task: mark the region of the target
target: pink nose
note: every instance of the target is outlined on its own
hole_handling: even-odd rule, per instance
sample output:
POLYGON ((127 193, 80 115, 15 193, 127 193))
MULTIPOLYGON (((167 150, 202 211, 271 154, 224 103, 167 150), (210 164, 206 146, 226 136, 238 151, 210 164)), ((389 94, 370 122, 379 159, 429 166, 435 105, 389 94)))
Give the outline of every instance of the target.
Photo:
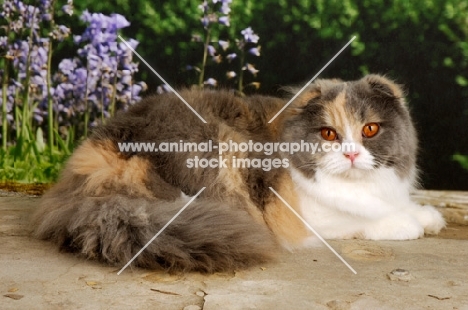
POLYGON ((346 152, 348 153, 344 153, 344 156, 349 159, 350 159, 352 163, 353 163, 355 159, 359 154, 358 152, 346 152))

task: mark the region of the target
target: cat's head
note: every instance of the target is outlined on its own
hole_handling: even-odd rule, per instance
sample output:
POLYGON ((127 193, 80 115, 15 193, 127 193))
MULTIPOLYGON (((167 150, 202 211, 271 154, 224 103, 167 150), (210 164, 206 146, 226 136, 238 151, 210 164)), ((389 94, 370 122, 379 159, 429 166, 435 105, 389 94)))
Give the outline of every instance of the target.
POLYGON ((319 80, 310 86, 297 98, 293 101, 289 108, 289 112, 294 115, 285 123, 283 140, 290 143, 303 141, 315 144, 318 148, 314 155, 310 152, 299 152, 289 156, 290 164, 308 178, 313 178, 319 170, 323 174, 338 175, 351 178, 356 177, 363 177, 370 171, 383 167, 394 169, 397 174, 403 179, 413 179, 416 170, 415 163, 417 144, 416 134, 404 98, 403 92, 399 86, 385 77, 374 75, 368 75, 357 81, 345 82, 337 80, 319 80), (333 149, 327 152, 328 147, 333 149))

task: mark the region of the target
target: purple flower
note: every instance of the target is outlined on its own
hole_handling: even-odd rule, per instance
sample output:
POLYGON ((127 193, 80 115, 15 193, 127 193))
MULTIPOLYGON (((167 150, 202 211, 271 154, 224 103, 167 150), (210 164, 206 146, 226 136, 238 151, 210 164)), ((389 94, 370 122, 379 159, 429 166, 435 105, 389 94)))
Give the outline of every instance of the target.
POLYGON ((55 26, 51 34, 52 38, 61 42, 62 41, 69 36, 71 32, 69 28, 65 26, 61 25, 57 25, 59 26, 55 26))
POLYGON ((216 54, 216 50, 212 45, 208 45, 207 50, 209 55, 211 56, 215 56, 216 54))
POLYGON ((247 70, 255 76, 256 76, 256 74, 260 71, 256 69, 255 68, 252 64, 248 63, 247 62, 246 66, 245 66, 241 69, 246 70, 247 70))
POLYGON ((251 54, 256 56, 260 56, 260 46, 258 47, 251 48, 247 51, 251 54))
POLYGON ((53 8, 51 7, 52 3, 52 1, 48 0, 40 0, 39 3, 38 7, 42 16, 42 20, 46 21, 50 21, 52 17, 51 11, 53 8))
POLYGON ((111 26, 116 28, 117 29, 128 27, 130 24, 126 18, 122 15, 118 14, 113 14, 111 15, 110 24, 111 26))
POLYGON ((92 71, 100 68, 101 66, 101 57, 94 55, 90 53, 87 58, 87 69, 92 71))
MULTIPOLYGON (((117 36, 118 30, 130 24, 122 15, 116 14, 109 16, 98 13, 91 13, 85 10, 80 18, 87 23, 87 27, 82 35, 74 37, 74 42, 82 46, 78 50, 77 57, 62 60, 59 66, 59 70, 54 76, 53 80, 56 85, 53 96, 58 115, 59 125, 66 125, 73 121, 72 117, 79 117, 84 113, 88 114, 91 125, 97 125, 101 117, 109 117, 111 106, 120 109, 124 109, 140 100, 139 94, 146 89, 146 84, 141 82, 135 83, 133 79, 133 74, 138 71, 138 64, 132 61, 133 52, 122 42, 117 42, 117 36)), ((134 50, 137 46, 138 41, 129 38, 128 43, 134 50)))
POLYGON ((42 20, 47 21, 51 21, 52 19, 52 14, 48 13, 44 13, 43 15, 42 13, 42 20))
POLYGON ((112 14, 111 16, 107 16, 100 13, 90 13, 86 10, 82 13, 81 19, 89 24, 82 36, 75 38, 75 42, 85 42, 90 41, 94 45, 98 45, 99 43, 110 42, 114 42, 117 38, 117 30, 129 26, 129 22, 122 15, 118 14, 112 14))
POLYGON ((228 41, 220 40, 219 39, 218 43, 223 50, 226 51, 229 46, 229 42, 228 41))
POLYGON ((69 59, 64 59, 59 63, 59 67, 58 65, 60 71, 65 74, 70 74, 76 68, 76 64, 73 60, 69 59))
MULTIPOLYGON (((129 40, 126 40, 128 44, 132 49, 136 49, 139 43, 137 40, 131 39, 127 39, 129 40)), ((126 45, 122 42, 120 44, 120 49, 126 51, 128 51, 127 50, 131 52, 126 45)))
POLYGON ((210 22, 210 20, 208 16, 203 16, 205 17, 201 18, 201 22, 205 29, 206 28, 207 28, 210 22))
POLYGON ((202 1, 204 2, 197 7, 203 12, 203 14, 207 14, 209 9, 209 5, 207 1, 205 0, 206 1, 202 1))
POLYGON ((226 26, 230 26, 230 20, 228 15, 231 10, 230 6, 231 0, 227 1, 223 0, 213 0, 211 5, 207 0, 205 0, 197 7, 202 11, 203 15, 201 19, 200 19, 203 26, 206 30, 210 24, 214 23, 218 23, 226 26), (215 11, 215 7, 219 2, 222 5, 219 7, 219 11, 215 11))
POLYGON ((217 85, 217 81, 216 80, 212 78, 208 78, 204 83, 206 85, 216 86, 217 85))
POLYGON ((10 30, 16 33, 19 33, 22 29, 24 25, 22 20, 18 20, 16 21, 12 21, 9 26, 10 30))
POLYGON ((74 35, 73 38, 73 40, 75 44, 79 44, 81 42, 82 38, 82 36, 78 35, 74 35))
POLYGON ((73 0, 68 0, 66 6, 65 4, 62 8, 62 11, 66 14, 70 16, 73 15, 73 11, 74 7, 73 4, 73 0))
POLYGON ((126 84, 127 85, 131 85, 132 83, 132 78, 131 71, 129 70, 122 70, 120 76, 120 82, 122 86, 126 84))
POLYGON ((4 49, 5 48, 7 47, 8 42, 8 38, 5 36, 0 36, 0 48, 4 49))
MULTIPOLYGON (((146 83, 142 82, 140 82, 132 85, 131 94, 131 103, 133 104, 141 100, 141 98, 139 95, 141 92, 146 90, 147 88, 147 87, 146 83)), ((167 92, 171 92, 170 88, 167 92)))
POLYGON ((34 45, 31 51, 30 56, 30 65, 29 69, 33 75, 34 74, 45 75, 46 73, 47 64, 48 56, 48 45, 42 44, 40 45, 34 45))
POLYGON ((231 53, 226 56, 226 57, 228 60, 230 62, 237 57, 237 54, 235 53, 231 53))
POLYGON ((259 36, 255 34, 251 28, 252 27, 249 27, 241 31, 241 33, 244 37, 245 42, 258 43, 259 37, 259 36))
POLYGON ((172 92, 172 90, 165 84, 163 84, 157 87, 157 93, 160 94, 168 92, 172 92))
POLYGON ((29 46, 28 42, 24 41, 16 41, 11 45, 10 45, 6 55, 13 59, 13 66, 19 70, 21 75, 26 75, 26 70, 27 58, 29 51, 29 46))
POLYGON ((220 9, 220 11, 221 13, 226 15, 230 13, 231 12, 230 3, 232 2, 224 2, 224 0, 220 9))
POLYGON ((220 16, 218 20, 220 24, 227 26, 230 26, 230 23, 229 16, 220 16))
POLYGON ((201 68, 195 67, 197 66, 187 65, 186 68, 187 71, 194 70, 198 72, 202 71, 199 69, 201 68))
POLYGON ((38 108, 37 107, 34 111, 33 116, 34 120, 39 124, 42 124, 44 120, 44 111, 38 108))
POLYGON ((43 9, 44 11, 50 9, 51 3, 51 1, 49 0, 40 0, 38 1, 39 3, 39 7, 43 9))

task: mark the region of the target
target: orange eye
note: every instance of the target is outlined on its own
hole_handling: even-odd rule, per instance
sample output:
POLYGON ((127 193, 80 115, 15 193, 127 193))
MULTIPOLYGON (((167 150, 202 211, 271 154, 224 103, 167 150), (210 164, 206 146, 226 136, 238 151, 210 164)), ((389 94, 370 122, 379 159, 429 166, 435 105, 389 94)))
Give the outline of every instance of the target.
POLYGON ((365 137, 370 138, 374 136, 378 133, 380 127, 379 124, 375 123, 369 123, 364 126, 362 131, 364 136, 365 137))
POLYGON ((328 141, 332 141, 337 139, 337 134, 335 130, 328 128, 322 128, 321 131, 321 135, 323 138, 324 139, 328 141))

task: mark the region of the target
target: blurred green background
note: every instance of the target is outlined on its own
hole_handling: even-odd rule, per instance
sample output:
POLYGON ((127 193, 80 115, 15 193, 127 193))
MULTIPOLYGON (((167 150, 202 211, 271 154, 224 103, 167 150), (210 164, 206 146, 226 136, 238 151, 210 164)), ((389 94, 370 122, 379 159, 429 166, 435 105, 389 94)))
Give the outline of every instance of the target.
MULTIPOLYGON (((452 155, 468 153, 468 1, 462 0, 345 0, 341 1, 327 0, 276 0, 238 1, 234 0, 231 6, 231 26, 224 30, 235 36, 239 36, 239 32, 250 25, 259 36, 262 54, 255 62, 256 68, 260 70, 257 80, 262 83, 258 93, 279 95, 278 90, 280 86, 305 83, 355 34, 358 38, 321 74, 321 78, 357 79, 368 72, 384 74, 404 85, 408 93, 408 99, 419 134, 420 144, 420 164, 423 186, 430 189, 468 190, 468 174, 466 157, 452 155)), ((120 13, 131 22, 131 26, 123 30, 125 36, 136 38, 140 43, 137 51, 174 87, 185 87, 190 83, 190 74, 185 70, 186 66, 200 61, 202 50, 201 43, 190 42, 193 33, 203 34, 198 6, 200 1, 181 0, 175 1, 123 0, 98 1, 90 0, 75 0, 75 6, 78 12, 87 9, 91 12, 120 13)), ((141 63, 139 76, 149 84, 150 92, 162 83, 141 63)), ((76 17, 76 25, 71 24, 73 33, 80 33, 75 29, 81 27, 76 17)))

